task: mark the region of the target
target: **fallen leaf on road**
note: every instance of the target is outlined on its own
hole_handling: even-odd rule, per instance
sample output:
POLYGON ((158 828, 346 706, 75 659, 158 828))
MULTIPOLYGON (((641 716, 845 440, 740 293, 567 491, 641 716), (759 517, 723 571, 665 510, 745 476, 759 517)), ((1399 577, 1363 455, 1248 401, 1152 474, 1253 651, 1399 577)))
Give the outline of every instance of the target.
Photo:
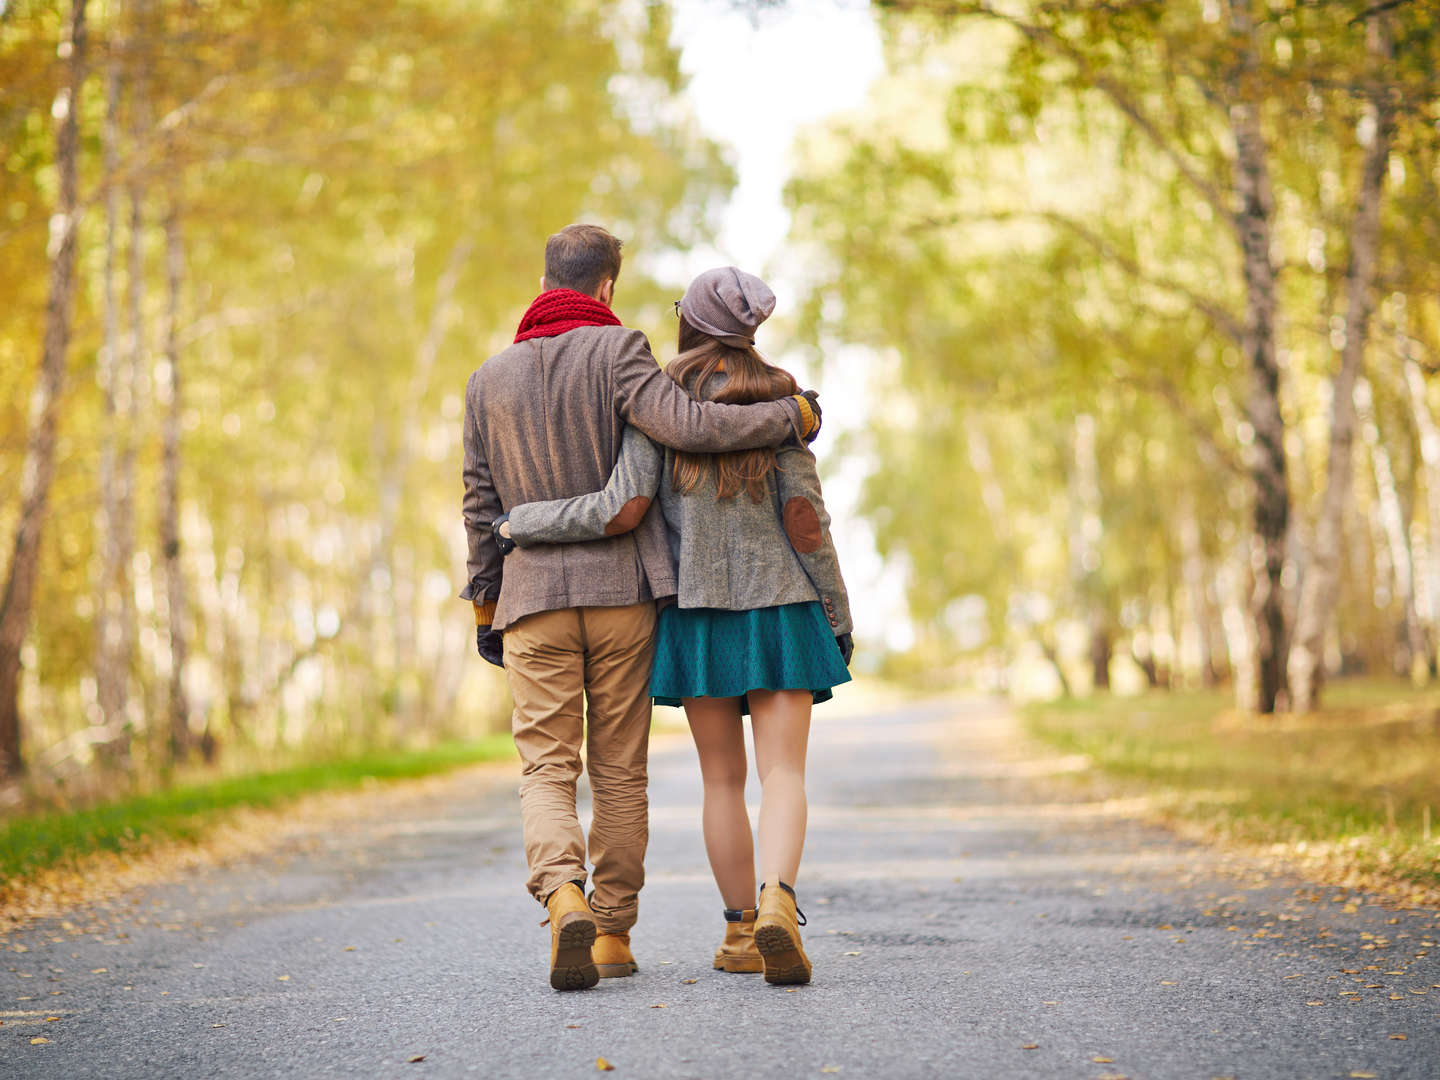
POLYGON ((1349 1077, 1353 1080, 1377 1080, 1378 1074, 1371 1072, 1358 1070, 1350 1072, 1349 1077))
POLYGON ((1324 1002, 1320 1000, 1314 1000, 1312 1001, 1307 1001, 1305 1004, 1308 1006, 1323 1006, 1324 1002))
POLYGON ((1159 985, 1166 986, 1175 986, 1179 984, 1174 981, 1162 981, 1159 985))
POLYGON ((841 1070, 839 1066, 822 1066, 820 1071, 823 1073, 839 1073, 841 1070))
POLYGON ((661 1003, 653 1004, 649 1008, 656 1009, 663 1009, 669 1007, 665 1004, 661 1003))
POLYGON ((1395 1001, 1398 1000, 1403 1000, 1403 996, 1397 993, 1389 995, 1389 1000, 1395 1001))
POLYGON ((108 969, 104 967, 100 967, 95 969, 91 969, 90 973, 95 974, 108 973, 108 969))
POLYGON ((344 951, 356 951, 356 947, 354 945, 345 947, 344 951))
POLYGON ((1407 1040, 1407 1036, 1402 1033, 1396 1033, 1389 1036, 1391 1040, 1403 1041, 1407 1040))
POLYGON ((46 1044, 50 1042, 46 1037, 35 1037, 30 1040, 31 1045, 37 1045, 46 1044))
POLYGON ((615 1067, 604 1058, 602 1057, 597 1057, 596 1062, 596 1069, 599 1071, 613 1071, 615 1067))
POLYGON ((694 978, 689 978, 682 980, 682 984, 695 984, 698 980, 694 978))
POLYGON ((1043 1001, 1042 1004, 1047 1005, 1058 1005, 1060 1001, 1043 1001))
POLYGON ((1108 1057, 1096 1056, 1091 1059, 1096 1063, 1113 1063, 1113 1059, 1108 1057))
POLYGON ((1027 1050, 1031 1050, 1038 1049, 1038 1044, 1032 1043, 1028 1044, 1023 1044, 1020 1049, 1027 1050))
POLYGON ((407 1059, 407 1063, 417 1063, 425 1061, 427 1055, 421 1054, 415 1055, 407 1059))
POLYGON ((227 1026, 225 1023, 212 1023, 210 1028, 223 1028, 227 1026))
POLYGON ((277 976, 277 981, 290 981, 291 977, 289 974, 277 976))
POLYGON ((1384 988, 1384 984, 1370 983, 1369 984, 1365 984, 1365 988, 1370 989, 1375 989, 1384 988))
POLYGON ((853 951, 847 951, 842 955, 849 956, 857 956, 861 955, 861 952, 857 950, 853 951))
POLYGON ((1304 973, 1298 973, 1285 976, 1282 978, 1285 980, 1300 978, 1304 977, 1304 973))

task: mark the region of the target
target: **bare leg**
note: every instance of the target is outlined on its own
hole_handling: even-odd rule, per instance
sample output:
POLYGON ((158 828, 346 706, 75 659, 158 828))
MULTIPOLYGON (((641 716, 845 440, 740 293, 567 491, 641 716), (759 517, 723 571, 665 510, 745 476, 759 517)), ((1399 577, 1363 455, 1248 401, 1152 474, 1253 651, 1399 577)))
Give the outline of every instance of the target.
POLYGON ((777 691, 751 690, 748 695, 751 708, 757 771, 763 788, 759 820, 760 867, 762 880, 769 886, 782 881, 792 886, 796 883, 808 819, 804 777, 812 701, 810 691, 785 690, 777 691))
POLYGON ((747 765, 741 713, 738 698, 684 698, 684 705, 698 753, 704 789, 703 832, 707 855, 725 906, 736 910, 754 907, 756 894, 753 840, 744 798, 747 765))

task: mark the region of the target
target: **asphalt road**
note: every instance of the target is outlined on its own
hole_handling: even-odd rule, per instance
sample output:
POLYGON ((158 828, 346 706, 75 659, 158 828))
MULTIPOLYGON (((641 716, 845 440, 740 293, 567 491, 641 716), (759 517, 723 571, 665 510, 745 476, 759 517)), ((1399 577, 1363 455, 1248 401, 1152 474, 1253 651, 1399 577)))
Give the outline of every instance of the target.
POLYGON ((1354 893, 1282 879, 1137 822, 1131 806, 1093 802, 1054 774, 1075 763, 1026 756, 1000 706, 952 701, 856 716, 818 709, 810 769, 812 817, 800 893, 816 980, 795 990, 711 970, 710 953, 723 928, 699 837, 697 768, 683 736, 660 741, 652 758, 652 851, 634 944, 642 973, 575 994, 548 989, 543 911, 525 895, 513 779, 503 769, 466 773, 402 797, 379 797, 368 811, 241 864, 217 868, 0 939, 0 1078, 459 1077, 591 1078, 603 1056, 619 1078, 922 1077, 1025 1078, 1440 1078, 1440 936, 1436 911, 1391 910, 1354 893))

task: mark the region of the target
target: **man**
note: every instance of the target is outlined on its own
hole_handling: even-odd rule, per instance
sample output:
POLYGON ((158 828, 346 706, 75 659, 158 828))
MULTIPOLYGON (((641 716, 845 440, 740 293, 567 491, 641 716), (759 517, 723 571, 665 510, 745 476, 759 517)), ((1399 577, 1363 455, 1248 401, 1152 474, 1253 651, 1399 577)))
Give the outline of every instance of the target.
POLYGON ((599 226, 571 225, 547 239, 541 294, 526 311, 514 342, 471 375, 466 392, 463 512, 469 545, 469 582, 462 596, 475 606, 478 652, 505 668, 514 704, 513 734, 522 763, 521 810, 531 894, 548 909, 551 938, 550 985, 556 989, 582 989, 639 970, 629 946, 648 839, 647 762, 655 601, 676 595, 675 574, 662 523, 646 498, 632 499, 617 515, 612 539, 572 545, 543 545, 516 552, 503 562, 491 529, 507 508, 521 503, 570 497, 602 489, 617 459, 627 421, 659 443, 698 453, 762 447, 814 436, 821 418, 813 394, 745 406, 696 402, 660 370, 643 334, 623 327, 610 308, 621 263, 621 242, 599 226), (586 840, 574 808, 583 737, 593 797, 593 821, 588 841, 593 893, 586 902, 586 840))

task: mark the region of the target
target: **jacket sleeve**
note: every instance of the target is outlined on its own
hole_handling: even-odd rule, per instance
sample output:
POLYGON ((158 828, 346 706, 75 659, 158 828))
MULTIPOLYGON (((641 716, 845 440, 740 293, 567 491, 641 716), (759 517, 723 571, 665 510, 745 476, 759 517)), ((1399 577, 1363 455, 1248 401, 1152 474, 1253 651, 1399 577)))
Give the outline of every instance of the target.
POLYGON ((461 599, 470 600, 474 608, 477 625, 491 625, 502 585, 503 559, 491 533, 491 521, 503 512, 498 494, 495 489, 474 409, 473 388, 475 375, 467 387, 463 434, 464 460, 462 475, 464 487, 462 511, 468 541, 467 584, 460 594, 461 599))
POLYGON ((712 453, 780 445, 793 437, 803 440, 815 432, 817 421, 808 401, 798 394, 776 401, 744 405, 698 402, 659 368, 643 333, 632 331, 612 368, 614 404, 622 417, 659 444, 694 453, 712 453))
POLYGON ((777 452, 776 480, 784 531, 816 591, 834 633, 838 635, 854 631, 848 600, 835 548, 830 533, 830 518, 823 504, 815 457, 809 450, 798 446, 785 446, 777 452))
POLYGON ((623 534, 636 528, 649 510, 659 485, 663 463, 663 450, 637 428, 627 425, 623 431, 620 455, 603 491, 570 498, 521 504, 510 511, 510 536, 522 548, 533 544, 587 541, 623 534))

